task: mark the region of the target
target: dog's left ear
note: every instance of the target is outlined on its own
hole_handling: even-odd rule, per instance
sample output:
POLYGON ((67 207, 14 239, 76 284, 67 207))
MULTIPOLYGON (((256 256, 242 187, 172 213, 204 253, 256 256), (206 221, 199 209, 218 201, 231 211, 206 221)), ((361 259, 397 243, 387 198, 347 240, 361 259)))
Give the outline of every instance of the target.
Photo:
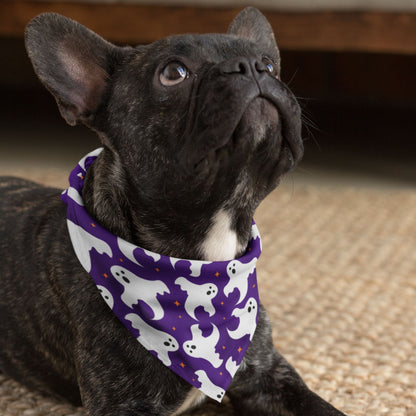
POLYGON ((278 64, 279 74, 280 72, 280 54, 276 42, 272 27, 266 18, 258 9, 251 7, 247 7, 240 12, 232 22, 229 27, 227 33, 233 35, 250 40, 258 45, 261 50, 270 58, 278 64))

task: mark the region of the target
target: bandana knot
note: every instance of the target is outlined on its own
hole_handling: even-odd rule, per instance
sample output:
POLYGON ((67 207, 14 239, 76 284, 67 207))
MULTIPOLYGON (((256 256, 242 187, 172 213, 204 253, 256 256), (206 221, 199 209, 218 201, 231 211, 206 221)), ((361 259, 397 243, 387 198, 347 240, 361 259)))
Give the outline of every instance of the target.
POLYGON ((61 198, 67 205, 67 224, 74 251, 84 269, 90 274, 104 300, 121 322, 142 346, 178 375, 213 399, 221 401, 246 352, 255 331, 258 317, 259 299, 256 276, 256 263, 261 251, 261 242, 256 224, 252 224, 251 237, 245 254, 240 258, 228 261, 204 261, 174 258, 158 254, 134 245, 112 234, 91 217, 84 207, 81 192, 86 172, 102 150, 101 148, 86 155, 78 164, 69 177, 70 187, 63 192, 61 198))

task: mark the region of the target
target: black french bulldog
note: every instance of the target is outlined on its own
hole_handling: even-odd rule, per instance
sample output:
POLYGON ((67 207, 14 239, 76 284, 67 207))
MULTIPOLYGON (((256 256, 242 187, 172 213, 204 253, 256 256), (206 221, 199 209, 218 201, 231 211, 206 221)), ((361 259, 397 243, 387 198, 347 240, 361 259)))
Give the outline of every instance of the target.
MULTIPOLYGON (((280 177, 294 167, 302 156, 301 113, 296 99, 280 78, 280 58, 271 27, 264 16, 253 7, 241 12, 231 24, 227 34, 172 36, 149 45, 132 48, 114 46, 78 23, 57 14, 41 14, 29 24, 26 31, 26 46, 37 75, 55 97, 62 115, 70 125, 82 123, 98 133, 104 149, 88 172, 82 195, 88 212, 114 234, 152 251, 181 258, 224 260, 242 255, 249 239, 253 214, 258 205, 278 184, 280 177)), ((72 249, 66 223, 66 208, 60 199, 60 191, 17 178, 1 178, 0 186, 0 367, 2 372, 30 387, 65 398, 75 404, 82 404, 90 416, 135 416, 177 415, 204 401, 203 395, 168 369, 133 338, 106 305, 89 275, 83 270, 72 249)), ((273 347, 270 326, 265 310, 261 306, 257 328, 252 342, 227 392, 238 415, 322 416, 343 414, 308 389, 298 374, 273 347)))

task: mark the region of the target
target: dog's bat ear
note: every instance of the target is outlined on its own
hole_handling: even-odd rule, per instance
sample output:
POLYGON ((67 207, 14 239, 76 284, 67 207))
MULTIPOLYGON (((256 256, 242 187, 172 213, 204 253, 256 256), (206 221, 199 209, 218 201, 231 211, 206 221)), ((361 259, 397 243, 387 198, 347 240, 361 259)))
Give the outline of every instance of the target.
POLYGON ((257 9, 253 7, 247 7, 241 11, 231 23, 227 33, 233 35, 250 40, 256 44, 263 52, 265 54, 272 59, 278 64, 279 71, 280 73, 280 55, 272 27, 264 15, 257 9))
POLYGON ((90 30, 75 21, 54 13, 44 13, 34 18, 28 25, 25 32, 25 42, 27 51, 37 75, 47 88, 55 97, 62 115, 70 125, 74 125, 81 121, 87 122, 100 105, 116 62, 120 59, 124 49, 111 44, 90 30))

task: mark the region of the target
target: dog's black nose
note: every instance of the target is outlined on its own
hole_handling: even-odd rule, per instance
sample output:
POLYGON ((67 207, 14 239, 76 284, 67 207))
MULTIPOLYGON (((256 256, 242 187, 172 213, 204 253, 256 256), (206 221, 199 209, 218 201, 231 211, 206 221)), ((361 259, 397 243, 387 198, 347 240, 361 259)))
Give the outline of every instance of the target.
POLYGON ((264 72, 267 72, 268 70, 265 63, 261 60, 255 57, 240 57, 230 60, 226 61, 220 64, 220 71, 226 75, 237 74, 249 76, 255 76, 264 72))

